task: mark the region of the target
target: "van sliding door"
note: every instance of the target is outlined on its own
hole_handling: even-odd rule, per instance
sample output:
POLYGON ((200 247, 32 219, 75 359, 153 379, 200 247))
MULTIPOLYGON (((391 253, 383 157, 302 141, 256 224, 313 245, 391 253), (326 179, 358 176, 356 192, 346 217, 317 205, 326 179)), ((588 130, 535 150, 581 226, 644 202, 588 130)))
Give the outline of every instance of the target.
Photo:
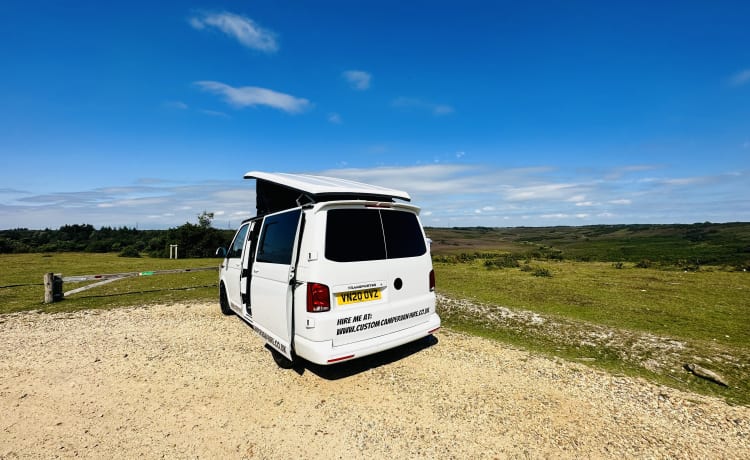
POLYGON ((250 224, 245 250, 243 251, 242 268, 242 274, 240 280, 240 285, 241 303, 244 308, 243 312, 247 318, 252 318, 252 311, 249 293, 250 287, 251 276, 258 240, 262 220, 259 218, 250 222, 250 224))
POLYGON ((253 322, 257 332, 267 340, 267 342, 291 360, 292 288, 290 284, 293 274, 293 263, 297 246, 296 242, 300 224, 301 208, 264 216, 255 261, 252 267, 252 276, 250 284, 250 301, 252 308, 253 322))

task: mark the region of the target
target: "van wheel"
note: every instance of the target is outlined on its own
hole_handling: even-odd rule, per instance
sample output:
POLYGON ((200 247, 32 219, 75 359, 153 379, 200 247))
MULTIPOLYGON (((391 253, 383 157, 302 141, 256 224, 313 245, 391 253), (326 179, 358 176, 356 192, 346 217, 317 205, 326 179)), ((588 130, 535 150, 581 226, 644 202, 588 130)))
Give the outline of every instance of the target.
POLYGON ((220 290, 220 307, 222 314, 227 315, 231 315, 234 313, 229 306, 228 298, 224 284, 222 283, 220 290))
POLYGON ((274 360, 279 367, 283 369, 291 369, 294 365, 294 361, 289 359, 278 351, 272 348, 271 351, 274 360))

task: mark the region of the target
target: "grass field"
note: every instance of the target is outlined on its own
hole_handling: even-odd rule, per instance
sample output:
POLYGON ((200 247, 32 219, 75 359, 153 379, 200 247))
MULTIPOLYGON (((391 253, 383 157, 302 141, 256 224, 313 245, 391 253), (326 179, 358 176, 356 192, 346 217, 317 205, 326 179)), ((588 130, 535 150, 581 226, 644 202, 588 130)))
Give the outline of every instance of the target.
POLYGON ((518 328, 499 328, 481 316, 444 312, 442 318, 446 326, 494 338, 546 353, 571 359, 582 359, 604 368, 659 380, 666 384, 717 395, 742 404, 750 403, 750 273, 704 269, 695 272, 634 268, 633 264, 626 264, 618 269, 613 264, 600 262, 534 261, 530 265, 545 269, 546 276, 534 276, 535 271, 521 268, 489 269, 479 259, 465 263, 435 264, 439 291, 455 298, 468 299, 481 303, 537 313, 557 324, 558 331, 543 330, 531 324, 518 328), (687 378, 680 366, 688 362, 699 363, 730 379, 732 388, 725 389, 714 384, 687 378), (620 341, 613 338, 593 346, 581 338, 586 329, 593 331, 614 331, 613 337, 626 337, 620 341), (634 357, 637 338, 652 337, 654 342, 681 344, 663 349, 653 347, 634 357), (664 362, 656 371, 643 363, 664 362))
POLYGON ((504 251, 520 257, 528 257, 540 259, 551 258, 585 261, 636 262, 646 259, 662 265, 684 266, 705 265, 724 266, 728 268, 750 268, 750 223, 647 225, 599 225, 585 226, 490 228, 479 227, 463 228, 427 228, 426 232, 433 241, 432 252, 438 255, 450 255, 464 252, 485 251, 504 251))
MULTIPOLYGON (((187 259, 133 258, 119 257, 115 254, 83 253, 55 253, 51 254, 22 254, 0 255, 0 313, 30 310, 39 310, 48 312, 67 311, 95 308, 107 308, 154 303, 218 298, 218 273, 219 259, 187 259), (65 276, 99 274, 207 267, 216 266, 218 271, 206 271, 137 277, 120 280, 66 297, 64 301, 47 305, 43 303, 44 296, 43 279, 45 273, 51 272, 65 276)), ((83 286, 87 283, 64 283, 64 291, 83 286)))
MULTIPOLYGON (((586 262, 534 260, 515 268, 488 267, 480 257, 461 263, 435 263, 439 293, 488 305, 485 313, 501 307, 542 315, 554 328, 543 329, 537 324, 518 322, 511 325, 488 321, 483 315, 447 309, 440 312, 445 326, 502 341, 550 355, 583 361, 606 370, 640 376, 692 391, 716 395, 735 403, 750 404, 750 273, 703 268, 692 272, 635 267, 633 263, 586 262), (729 389, 686 375, 680 368, 686 362, 697 362, 721 374, 732 383, 729 389), (679 347, 643 349, 639 344, 652 335, 656 343, 680 343, 679 347), (594 343, 580 338, 607 334, 614 338, 594 343), (662 363, 657 369, 643 367, 646 362, 662 363)), ((53 312, 196 300, 216 300, 218 272, 208 271, 138 277, 121 280, 67 297, 64 301, 48 305, 43 304, 43 274, 49 272, 59 273, 65 276, 219 266, 220 259, 181 259, 122 258, 114 254, 56 253, 48 254, 0 255, 0 313, 34 310, 53 312)), ((85 283, 65 283, 65 292, 85 283)))

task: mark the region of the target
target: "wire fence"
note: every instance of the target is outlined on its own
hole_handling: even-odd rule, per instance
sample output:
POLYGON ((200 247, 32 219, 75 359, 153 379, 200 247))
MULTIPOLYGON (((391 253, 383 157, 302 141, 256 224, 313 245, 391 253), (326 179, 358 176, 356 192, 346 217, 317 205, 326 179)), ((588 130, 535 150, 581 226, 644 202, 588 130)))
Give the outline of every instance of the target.
MULTIPOLYGON (((61 274, 47 273, 44 277, 44 283, 40 284, 33 283, 25 285, 30 286, 43 285, 45 290, 45 303, 53 303, 61 300, 71 295, 75 294, 116 281, 129 278, 193 272, 197 272, 213 270, 218 270, 218 267, 204 267, 180 269, 153 270, 149 271, 114 273, 69 276, 65 277, 61 274), (86 282, 87 281, 96 281, 96 282, 64 292, 63 287, 65 282, 70 283, 86 282)), ((128 293, 133 294, 149 292, 156 292, 162 290, 183 290, 204 287, 212 287, 208 285, 200 286, 171 288, 133 292, 128 293)))

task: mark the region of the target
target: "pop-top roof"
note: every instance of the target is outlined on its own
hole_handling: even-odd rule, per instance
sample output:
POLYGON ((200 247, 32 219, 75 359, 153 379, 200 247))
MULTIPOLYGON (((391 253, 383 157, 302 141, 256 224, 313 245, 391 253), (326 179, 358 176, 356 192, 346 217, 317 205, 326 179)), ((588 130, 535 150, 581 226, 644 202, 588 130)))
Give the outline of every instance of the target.
POLYGON ((346 200, 359 199, 392 202, 395 198, 410 202, 410 195, 406 192, 362 183, 344 179, 302 174, 274 173, 251 171, 244 175, 244 179, 256 179, 256 199, 257 215, 262 215, 294 207, 306 203, 337 200, 346 200))

